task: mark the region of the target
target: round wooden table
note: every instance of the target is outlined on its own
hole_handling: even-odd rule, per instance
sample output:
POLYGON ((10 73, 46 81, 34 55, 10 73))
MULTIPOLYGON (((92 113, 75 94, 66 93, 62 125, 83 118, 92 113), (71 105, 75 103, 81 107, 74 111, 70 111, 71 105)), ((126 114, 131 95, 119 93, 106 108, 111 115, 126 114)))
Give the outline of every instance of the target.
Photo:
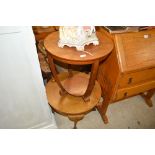
POLYGON ((101 32, 97 32, 97 36, 99 40, 99 45, 95 46, 91 44, 87 46, 85 46, 85 50, 88 53, 77 51, 76 48, 71 48, 66 46, 63 48, 58 47, 59 34, 58 32, 54 32, 46 37, 44 41, 44 45, 46 49, 47 50, 49 63, 55 80, 60 88, 60 91, 62 95, 68 93, 75 96, 83 96, 84 100, 88 102, 90 94, 94 86, 100 61, 106 58, 107 55, 111 52, 113 48, 113 44, 111 40, 103 34, 101 32), (72 74, 69 69, 69 72, 70 78, 66 79, 66 80, 62 86, 62 84, 57 76, 57 72, 56 72, 54 63, 54 59, 61 62, 66 63, 70 65, 74 64, 75 65, 85 65, 92 64, 90 79, 84 79, 80 76, 81 77, 72 77, 72 74), (69 84, 74 86, 68 86, 69 84), (75 84, 78 83, 78 85, 75 84))
POLYGON ((94 108, 97 104, 101 96, 100 86, 96 80, 99 64, 99 62, 105 59, 112 50, 113 48, 113 42, 101 32, 97 32, 96 34, 99 40, 99 45, 95 46, 92 44, 88 45, 85 46, 85 50, 84 52, 80 51, 77 51, 76 48, 72 47, 64 46, 64 48, 62 48, 58 47, 59 34, 58 32, 54 32, 46 37, 44 41, 44 45, 47 51, 49 64, 55 81, 52 85, 51 82, 47 84, 46 88, 48 100, 50 105, 58 112, 69 116, 70 120, 74 120, 74 121, 76 125, 76 120, 72 117, 76 118, 80 117, 77 120, 80 120, 82 115, 87 112, 94 108), (68 77, 65 72, 65 76, 63 75, 58 76, 54 62, 54 60, 55 60, 68 64, 68 66, 73 65, 86 65, 90 64, 92 65, 90 74, 91 75, 82 73, 76 74, 72 73, 72 72, 69 67, 69 72, 68 77), (82 107, 77 113, 76 111, 78 108, 76 106, 77 106, 80 107, 81 103, 82 104, 88 108, 84 108, 82 107), (69 108, 71 102, 76 104, 75 108, 74 106, 71 106, 73 108, 69 108), (97 93, 99 94, 96 96, 92 95, 92 94, 96 94, 97 93), (95 97, 96 101, 91 99, 95 97), (53 92, 56 95, 52 96, 53 92), (64 99, 65 97, 69 98, 64 100, 64 99), (63 100, 63 104, 59 101, 61 101, 63 100), (76 99, 79 103, 78 105, 76 101, 76 99), (60 77, 62 76, 66 77, 64 78, 60 77), (96 88, 98 88, 98 92, 96 88), (95 91, 94 93, 92 92, 95 91))
MULTIPOLYGON (((82 97, 76 97, 72 95, 68 94, 64 95, 66 96, 61 96, 59 92, 59 88, 57 84, 54 80, 51 79, 47 84, 46 87, 46 92, 49 104, 51 105, 54 110, 54 111, 58 112, 58 113, 68 117, 70 120, 74 122, 74 128, 76 128, 76 125, 78 121, 84 118, 84 115, 91 111, 96 105, 99 101, 101 96, 101 89, 99 83, 96 81, 93 89, 90 96, 90 100, 87 102, 84 101, 82 97)), ((58 75, 58 76, 61 82, 62 81, 68 77, 68 73, 67 72, 63 72, 58 75)), ((84 77, 87 78, 86 74, 81 73, 77 72, 73 72, 74 75, 79 74, 84 77)))

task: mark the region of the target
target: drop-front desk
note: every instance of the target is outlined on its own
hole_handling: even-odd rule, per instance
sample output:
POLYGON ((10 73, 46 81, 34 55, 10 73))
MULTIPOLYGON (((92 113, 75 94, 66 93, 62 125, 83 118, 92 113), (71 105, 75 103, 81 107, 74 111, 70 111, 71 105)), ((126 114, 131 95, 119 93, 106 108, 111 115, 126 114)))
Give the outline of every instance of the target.
POLYGON ((136 95, 141 94, 148 106, 152 106, 151 98, 155 90, 155 29, 129 33, 115 34, 111 34, 101 27, 100 30, 103 33, 112 38, 115 46, 114 50, 112 52, 104 63, 101 63, 99 69, 98 76, 97 78, 101 86, 103 98, 104 98, 103 103, 98 105, 98 109, 104 122, 108 124, 108 119, 106 116, 106 112, 109 104, 114 102, 120 100, 136 95))

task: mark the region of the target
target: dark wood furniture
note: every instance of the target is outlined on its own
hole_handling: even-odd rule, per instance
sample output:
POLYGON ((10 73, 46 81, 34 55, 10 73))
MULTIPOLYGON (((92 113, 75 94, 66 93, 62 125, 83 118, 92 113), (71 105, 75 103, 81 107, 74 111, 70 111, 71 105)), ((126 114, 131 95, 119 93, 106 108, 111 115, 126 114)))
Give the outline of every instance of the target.
MULTIPOLYGON (((82 112, 76 113, 77 108, 72 108, 71 107, 69 111, 64 111, 61 109, 68 109, 68 102, 76 102, 77 97, 81 97, 84 101, 83 100, 82 104, 86 103, 85 104, 87 110, 85 110, 81 113, 85 113, 86 111, 90 110, 96 106, 98 102, 93 102, 93 106, 89 107, 89 104, 93 101, 90 99, 96 97, 97 101, 99 101, 100 97, 100 91, 98 91, 99 95, 91 97, 92 89, 93 91, 97 75, 99 65, 100 61, 103 61, 109 54, 112 50, 113 49, 113 45, 112 40, 105 35, 99 32, 97 32, 97 36, 99 40, 99 45, 96 46, 92 45, 85 46, 85 51, 87 51, 87 53, 78 51, 74 48, 71 48, 66 46, 63 48, 59 48, 58 45, 59 36, 58 32, 54 32, 46 37, 44 41, 44 45, 47 51, 48 57, 48 59, 50 66, 54 79, 59 87, 58 89, 60 90, 60 94, 54 95, 52 99, 50 100, 51 93, 48 88, 47 90, 47 96, 49 100, 49 103, 57 112, 62 113, 66 115, 70 114, 74 115, 78 115, 82 112), (55 65, 54 60, 55 60, 68 64, 69 68, 69 71, 68 78, 61 79, 57 74, 55 65), (92 64, 90 76, 89 74, 84 74, 84 77, 82 73, 77 74, 73 74, 70 68, 71 65, 89 65, 92 64), (66 108, 61 108, 61 106, 62 102, 61 102, 55 98, 62 96, 62 97, 68 95, 66 96, 70 95, 74 98, 69 100, 71 101, 66 100, 65 104, 66 108), (72 113, 68 112, 72 111, 72 113), (82 56, 85 55, 85 57, 82 56)), ((80 103, 81 105, 81 101, 79 104, 79 109, 81 108, 80 103)), ((56 88, 52 90, 55 91, 56 88)), ((48 83, 47 86, 48 87, 48 83)))
POLYGON ((104 63, 100 65, 98 74, 97 78, 102 88, 102 94, 104 98, 104 102, 97 107, 101 115, 104 122, 108 124, 108 120, 106 114, 107 109, 109 104, 114 102, 120 100, 136 95, 141 94, 145 100, 148 106, 152 106, 151 96, 152 96, 154 91, 155 85, 155 29, 129 33, 116 34, 112 34, 108 33, 105 29, 101 28, 100 27, 100 31, 112 39, 113 39, 115 47, 111 54, 104 63), (146 95, 143 93, 148 91, 149 93, 146 95))

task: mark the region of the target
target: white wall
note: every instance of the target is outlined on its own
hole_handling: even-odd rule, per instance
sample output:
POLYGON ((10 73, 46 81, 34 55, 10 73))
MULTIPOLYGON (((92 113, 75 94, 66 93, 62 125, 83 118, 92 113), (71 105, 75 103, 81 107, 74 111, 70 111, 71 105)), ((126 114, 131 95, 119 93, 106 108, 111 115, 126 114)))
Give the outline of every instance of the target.
POLYGON ((0 27, 0 128, 56 128, 54 117, 47 102, 46 94, 45 89, 41 75, 38 58, 35 45, 35 41, 33 33, 31 27, 0 27))

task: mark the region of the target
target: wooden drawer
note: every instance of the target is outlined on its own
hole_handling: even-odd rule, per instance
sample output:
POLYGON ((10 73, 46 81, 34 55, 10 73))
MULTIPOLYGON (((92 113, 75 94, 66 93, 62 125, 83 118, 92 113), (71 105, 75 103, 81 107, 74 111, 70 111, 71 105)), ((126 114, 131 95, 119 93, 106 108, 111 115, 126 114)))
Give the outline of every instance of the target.
POLYGON ((119 100, 127 97, 139 94, 139 93, 147 91, 151 89, 155 88, 155 79, 154 81, 150 81, 145 83, 133 86, 126 88, 118 89, 115 100, 119 100))
POLYGON ((137 72, 127 74, 123 75, 122 76, 120 79, 119 84, 119 88, 123 88, 135 85, 136 84, 144 83, 144 82, 148 81, 155 80, 155 68, 151 68, 149 69, 137 72))

